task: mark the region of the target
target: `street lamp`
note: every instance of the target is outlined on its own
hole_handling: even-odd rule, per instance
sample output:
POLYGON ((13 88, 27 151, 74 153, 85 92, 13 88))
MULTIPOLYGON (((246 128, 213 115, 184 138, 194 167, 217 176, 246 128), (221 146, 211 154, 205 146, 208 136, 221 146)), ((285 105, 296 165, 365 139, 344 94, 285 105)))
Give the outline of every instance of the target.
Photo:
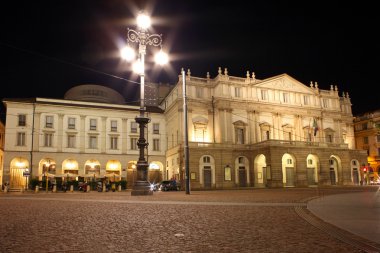
POLYGON ((144 80, 145 76, 145 64, 146 46, 150 46, 161 47, 160 52, 155 56, 155 60, 161 65, 168 62, 168 57, 162 50, 162 34, 151 34, 147 31, 150 26, 150 17, 140 12, 140 15, 137 17, 138 31, 128 28, 127 37, 127 41, 128 45, 121 51, 121 55, 125 60, 130 61, 135 58, 135 51, 129 46, 129 42, 134 43, 138 43, 139 47, 138 49, 139 57, 133 64, 133 70, 140 75, 140 115, 135 118, 136 121, 139 125, 140 133, 137 145, 139 149, 139 158, 137 164, 137 179, 130 194, 134 196, 141 195, 150 195, 154 192, 150 189, 150 185, 147 180, 148 170, 148 163, 145 158, 144 151, 148 144, 146 141, 144 131, 146 125, 150 122, 150 118, 145 116, 144 80))

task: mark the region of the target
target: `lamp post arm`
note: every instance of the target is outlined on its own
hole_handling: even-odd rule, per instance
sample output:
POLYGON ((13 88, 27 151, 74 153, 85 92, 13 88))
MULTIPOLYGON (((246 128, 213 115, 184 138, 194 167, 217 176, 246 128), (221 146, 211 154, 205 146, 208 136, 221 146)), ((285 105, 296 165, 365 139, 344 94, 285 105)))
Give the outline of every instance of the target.
POLYGON ((129 42, 138 43, 142 45, 159 46, 163 45, 162 44, 162 35, 160 34, 148 34, 150 33, 143 31, 145 30, 138 31, 128 28, 127 37, 127 39, 129 42))

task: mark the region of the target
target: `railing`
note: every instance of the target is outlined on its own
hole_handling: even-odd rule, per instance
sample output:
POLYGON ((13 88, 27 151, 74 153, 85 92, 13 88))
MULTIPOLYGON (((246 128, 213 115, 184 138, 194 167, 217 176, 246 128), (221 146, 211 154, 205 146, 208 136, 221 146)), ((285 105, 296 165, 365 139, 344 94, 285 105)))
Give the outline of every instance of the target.
POLYGON ((205 78, 193 77, 191 75, 190 80, 190 81, 195 82, 206 83, 209 81, 205 78))
POLYGON ((241 149, 252 149, 260 147, 276 146, 309 147, 321 147, 338 148, 347 149, 349 144, 340 143, 342 144, 330 143, 316 142, 298 141, 276 140, 268 140, 252 144, 241 144, 223 143, 219 143, 197 142, 189 142, 189 147, 194 148, 198 147, 201 148, 218 148, 241 149))
POLYGON ((229 81, 234 82, 240 83, 244 83, 246 82, 246 78, 236 77, 229 76, 229 81))

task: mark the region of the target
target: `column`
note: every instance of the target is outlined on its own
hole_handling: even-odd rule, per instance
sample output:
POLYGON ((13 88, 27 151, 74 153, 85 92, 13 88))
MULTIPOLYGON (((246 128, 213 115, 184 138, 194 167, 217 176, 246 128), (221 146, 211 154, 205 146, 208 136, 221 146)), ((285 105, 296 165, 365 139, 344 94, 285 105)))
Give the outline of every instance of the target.
POLYGON ((86 130, 86 126, 85 122, 86 116, 80 115, 80 129, 78 139, 79 143, 77 142, 78 143, 79 151, 83 153, 85 152, 85 147, 86 135, 87 131, 86 130))
MULTIPOLYGON (((193 118, 192 114, 192 110, 188 109, 188 139, 189 141, 193 141, 195 139, 194 136, 194 125, 192 119, 193 118)), ((182 141, 184 138, 184 136, 185 134, 183 130, 182 141)), ((183 120, 183 116, 180 120, 182 121, 183 120)), ((175 132, 174 134, 176 134, 175 132)), ((175 143, 174 145, 176 145, 175 143)))
POLYGON ((102 116, 101 119, 101 125, 99 139, 100 137, 100 151, 101 153, 105 153, 106 151, 106 141, 108 137, 107 134, 107 130, 106 126, 107 122, 107 117, 102 116))
POLYGON ((225 122, 227 131, 226 132, 227 142, 232 143, 233 138, 232 137, 233 132, 234 134, 234 129, 232 129, 232 113, 231 115, 232 110, 231 109, 227 109, 226 111, 225 109, 226 117, 225 122))
POLYGON ((65 137, 63 133, 63 120, 64 114, 60 114, 62 113, 58 114, 58 123, 57 128, 58 126, 57 137, 57 152, 62 152, 63 140, 65 137))
POLYGON ((126 154, 127 153, 128 141, 128 119, 126 118, 122 118, 121 135, 121 148, 122 154, 126 154))
POLYGON ((256 142, 255 124, 254 113, 253 111, 248 111, 248 129, 249 143, 247 144, 252 144, 256 142))
POLYGON ((34 129, 32 129, 33 133, 32 132, 33 144, 32 151, 34 151, 39 150, 40 132, 40 120, 41 114, 39 113, 35 113, 34 116, 34 129))
POLYGON ((262 140, 261 132, 259 124, 259 112, 255 111, 254 117, 255 121, 255 128, 256 138, 256 142, 261 142, 262 140))

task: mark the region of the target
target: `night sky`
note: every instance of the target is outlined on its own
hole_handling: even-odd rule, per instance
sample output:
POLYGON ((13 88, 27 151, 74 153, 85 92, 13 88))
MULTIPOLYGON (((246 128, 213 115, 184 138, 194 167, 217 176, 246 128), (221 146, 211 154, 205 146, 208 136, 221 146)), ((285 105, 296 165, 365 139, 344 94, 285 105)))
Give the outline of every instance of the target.
POLYGON ((35 97, 62 98, 68 89, 79 84, 100 84, 117 90, 132 102, 139 100, 138 84, 129 81, 140 81, 131 71, 131 65, 120 60, 119 49, 125 45, 127 28, 135 29, 135 18, 139 10, 144 10, 152 16, 152 33, 163 34, 163 50, 168 51, 171 59, 170 65, 163 68, 154 65, 152 57, 157 48, 148 46, 146 64, 146 81, 176 84, 182 66, 194 76, 205 77, 208 71, 213 79, 217 74, 218 67, 228 68, 229 75, 244 77, 247 70, 255 72, 256 78, 262 79, 286 73, 306 85, 316 81, 321 89, 329 89, 331 84, 338 86, 340 96, 343 91, 350 93, 354 115, 380 108, 377 77, 380 43, 375 38, 379 30, 380 19, 375 7, 368 2, 353 3, 341 2, 305 1, 296 4, 291 1, 274 2, 270 1, 197 1, 163 0, 159 1, 81 0, 42 0, 38 1, 9 1, 2 3, 0 41, 1 63, 1 98, 22 98, 35 97))

